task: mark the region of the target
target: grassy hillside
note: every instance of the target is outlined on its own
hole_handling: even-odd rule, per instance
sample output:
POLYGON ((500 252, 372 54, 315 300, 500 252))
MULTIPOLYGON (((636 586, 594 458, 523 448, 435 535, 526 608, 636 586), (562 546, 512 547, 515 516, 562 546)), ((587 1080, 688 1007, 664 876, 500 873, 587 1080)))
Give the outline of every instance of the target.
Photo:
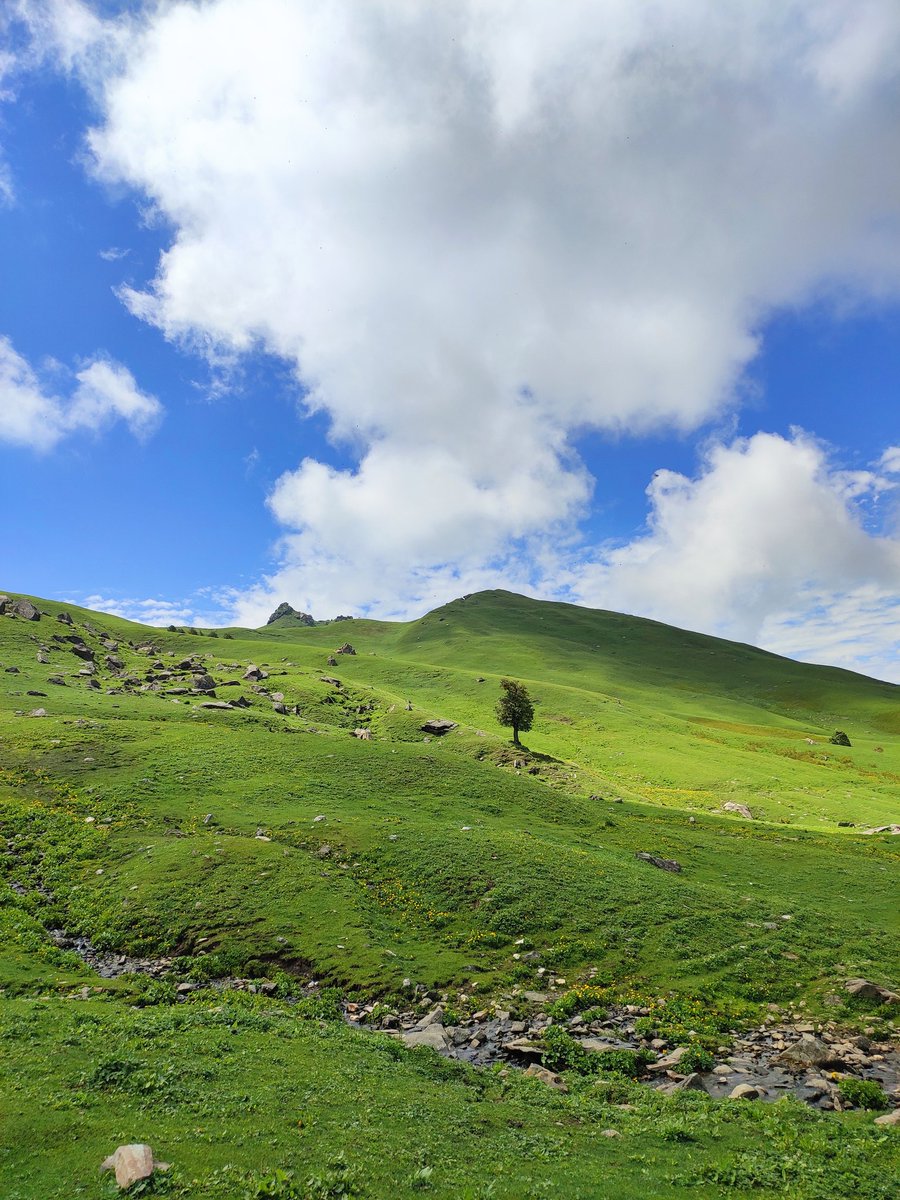
MULTIPOLYGON (((444 1066, 371 1044, 343 1027, 302 1026, 275 1004, 232 1012, 214 1001, 134 1015, 135 982, 100 979, 46 934, 53 927, 89 937, 98 950, 177 958, 180 975, 205 983, 231 975, 321 981, 368 998, 441 988, 458 1006, 589 978, 621 1001, 675 992, 733 1020, 757 1018, 766 1003, 847 1020, 888 1018, 841 999, 841 981, 852 974, 898 984, 897 838, 862 831, 900 819, 900 688, 633 618, 491 592, 459 600, 407 625, 354 620, 309 628, 287 618, 261 630, 195 634, 152 629, 39 599, 40 621, 0 615, 0 817, 6 850, 0 888, 0 1003, 15 1050, 5 1063, 16 1117, 5 1152, 18 1197, 68 1195, 65 1157, 42 1149, 77 1133, 85 1171, 111 1138, 190 1141, 189 1131, 221 1120, 244 1149, 195 1140, 180 1157, 202 1176, 196 1195, 241 1195, 224 1165, 246 1172, 299 1152, 286 1130, 272 1070, 287 1070, 299 1110, 316 1109, 313 1161, 326 1164, 350 1121, 363 1148, 381 1131, 404 1165, 381 1162, 366 1195, 400 1195, 435 1186, 445 1195, 527 1195, 513 1165, 533 1151, 546 1166, 544 1194, 586 1195, 599 1170, 617 1172, 614 1195, 673 1195, 690 1176, 696 1196, 723 1194, 703 1179, 742 1138, 772 1148, 778 1137, 750 1114, 739 1128, 705 1114, 709 1137, 687 1154, 645 1126, 703 1102, 683 1097, 669 1115, 661 1098, 639 1097, 635 1125, 647 1163, 597 1137, 595 1103, 610 1120, 609 1097, 546 1097, 535 1085, 443 1080, 444 1066), (513 748, 492 714, 504 675, 523 679, 540 704, 525 752, 513 748), (163 1082, 145 1084, 149 1060, 130 1049, 134 1085, 84 1088, 107 1054, 106 1037, 157 1045, 163 1082), (251 1075, 243 1082, 212 1061, 202 1102, 176 1064, 183 1059, 206 1062, 225 1034, 251 1075), (498 1189, 453 1147, 458 1130, 485 1139, 485 1160, 503 1164, 498 1189), (313 1098, 337 1070, 353 1082, 355 1119, 338 1102, 327 1117, 313 1098), (388 1134, 392 1096, 402 1110, 419 1105, 419 1159, 405 1118, 388 1134), (681 874, 662 872, 634 856, 641 851, 679 860, 681 874), (442 739, 420 729, 432 716, 458 722, 442 739), (36 1096, 56 1095, 51 1114, 34 1125, 36 1096), (72 1010, 66 998, 87 985, 99 999, 72 1010), (750 805, 752 821, 722 810, 726 801, 750 805), (436 1156, 446 1164, 442 1174, 413 1177, 436 1156), (836 728, 849 733, 851 749, 828 744, 836 728), (571 1133, 545 1138, 550 1115, 571 1133), (193 688, 209 673, 216 697, 193 688), (241 697, 247 707, 207 708, 241 697), (253 663, 266 677, 243 678, 253 663), (334 654, 349 639, 356 654, 334 654)), ((760 1187, 736 1173, 734 1195, 760 1187)))

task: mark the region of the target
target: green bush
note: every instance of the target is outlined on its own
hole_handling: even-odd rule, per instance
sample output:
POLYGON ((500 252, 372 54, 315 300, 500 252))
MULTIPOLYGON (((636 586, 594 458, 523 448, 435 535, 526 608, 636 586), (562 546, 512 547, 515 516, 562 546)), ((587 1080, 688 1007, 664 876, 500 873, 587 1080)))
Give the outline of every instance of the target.
POLYGON ((715 1062, 714 1055, 702 1046, 694 1043, 681 1058, 679 1067, 688 1072, 707 1072, 712 1070, 715 1062))
POLYGON ((841 1081, 838 1091, 841 1102, 863 1109, 877 1111, 886 1109, 890 1105, 879 1081, 853 1078, 846 1078, 841 1081))

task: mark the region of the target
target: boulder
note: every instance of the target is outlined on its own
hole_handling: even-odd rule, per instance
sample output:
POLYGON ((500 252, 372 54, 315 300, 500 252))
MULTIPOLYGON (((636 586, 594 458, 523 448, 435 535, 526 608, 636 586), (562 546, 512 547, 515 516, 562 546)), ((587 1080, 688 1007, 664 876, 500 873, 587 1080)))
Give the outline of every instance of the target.
POLYGON ((761 1094, 760 1089, 748 1084, 742 1083, 733 1088, 729 1095, 728 1099, 739 1099, 754 1100, 760 1098, 761 1094))
POLYGON ((0 594, 0 616, 6 613, 8 605, 11 603, 10 598, 4 594, 0 594))
POLYGON ((568 1092, 567 1086, 562 1078, 554 1072, 537 1064, 532 1064, 524 1071, 524 1075, 538 1080, 546 1085, 562 1092, 568 1092))
POLYGON ((337 649, 336 653, 344 655, 356 655, 356 651, 349 642, 346 642, 337 649))
POLYGON ((358 728, 352 731, 352 736, 360 740, 371 740, 371 730, 364 728, 358 728))
POLYGON ((457 723, 444 719, 433 719, 424 723, 420 728, 423 732, 438 736, 442 736, 457 727, 457 723))
POLYGON ((896 1108, 890 1112, 881 1115, 875 1118, 874 1124, 881 1126, 896 1126, 900 1125, 900 1108, 896 1108))
POLYGON ((73 619, 67 611, 62 611, 57 614, 56 620, 68 626, 72 626, 74 623, 73 619))
POLYGON ((77 642, 71 646, 71 652, 75 655, 86 661, 94 661, 94 651, 83 642, 77 642))
POLYGON ((677 1048, 667 1055, 650 1064, 647 1068, 647 1072, 655 1074, 663 1073, 678 1066, 683 1056, 687 1053, 688 1047, 682 1046, 677 1048))
POLYGON ((107 654, 105 661, 106 668, 110 671, 119 671, 123 669, 125 664, 121 658, 112 654, 107 654))
POLYGON ((900 994, 885 987, 864 979, 860 978, 846 981, 845 990, 852 995, 865 999, 877 1000, 886 1003, 900 1003, 900 994))
POLYGON ((124 1190, 141 1180, 149 1178, 155 1170, 164 1171, 169 1170, 169 1164, 155 1160, 150 1146, 145 1144, 120 1145, 114 1153, 105 1160, 101 1166, 101 1171, 114 1170, 117 1186, 124 1190))
POLYGON ((722 806, 723 811, 737 814, 747 819, 753 819, 753 815, 750 809, 745 805, 737 802, 727 801, 722 806))
POLYGON ((5 609, 6 613, 15 615, 22 619, 32 621, 38 621, 41 617, 40 611, 29 601, 24 599, 6 603, 5 609))
POLYGON ((401 1038, 407 1047, 427 1046, 439 1052, 446 1051, 448 1044, 448 1039, 443 1026, 437 1023, 433 1023, 421 1029, 406 1030, 401 1033, 401 1038))
POLYGON ((809 1034, 803 1034, 799 1040, 771 1059, 771 1065, 782 1066, 786 1069, 794 1072, 833 1065, 838 1066, 841 1061, 832 1049, 818 1038, 809 1034))
POLYGON ((196 690, 206 692, 211 692, 215 690, 215 682, 209 674, 205 673, 201 673, 193 676, 192 684, 196 690))
POLYGON ((266 677, 264 672, 254 664, 250 663, 243 675, 243 679, 249 681, 259 681, 266 677))
POLYGON ((671 860, 657 856, 652 855, 646 852, 637 852, 636 857, 641 860, 648 862, 660 869, 676 873, 681 872, 682 868, 680 864, 675 860, 671 860))
POLYGON ((847 734, 843 731, 837 730, 829 740, 830 744, 847 747, 851 747, 851 743, 847 734))

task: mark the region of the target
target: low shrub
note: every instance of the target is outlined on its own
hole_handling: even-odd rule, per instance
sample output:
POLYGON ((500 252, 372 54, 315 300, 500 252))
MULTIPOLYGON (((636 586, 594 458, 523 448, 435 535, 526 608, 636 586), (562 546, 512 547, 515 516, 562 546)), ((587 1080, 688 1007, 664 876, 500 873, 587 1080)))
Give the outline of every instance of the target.
POLYGON ((880 1083, 874 1080, 851 1078, 846 1078, 841 1081, 838 1091, 841 1101, 854 1107, 874 1111, 884 1110, 888 1107, 889 1102, 880 1083))

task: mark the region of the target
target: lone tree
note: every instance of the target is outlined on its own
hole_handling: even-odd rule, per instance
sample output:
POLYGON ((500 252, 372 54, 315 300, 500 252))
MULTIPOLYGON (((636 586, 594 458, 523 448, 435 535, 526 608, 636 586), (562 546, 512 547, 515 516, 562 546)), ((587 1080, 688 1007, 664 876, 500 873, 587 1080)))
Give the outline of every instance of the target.
POLYGON ((513 728, 513 744, 520 747, 519 732, 526 732, 531 729, 534 715, 534 703, 525 686, 520 682, 508 679, 502 679, 501 684, 504 693, 497 702, 496 713, 499 724, 513 728))

